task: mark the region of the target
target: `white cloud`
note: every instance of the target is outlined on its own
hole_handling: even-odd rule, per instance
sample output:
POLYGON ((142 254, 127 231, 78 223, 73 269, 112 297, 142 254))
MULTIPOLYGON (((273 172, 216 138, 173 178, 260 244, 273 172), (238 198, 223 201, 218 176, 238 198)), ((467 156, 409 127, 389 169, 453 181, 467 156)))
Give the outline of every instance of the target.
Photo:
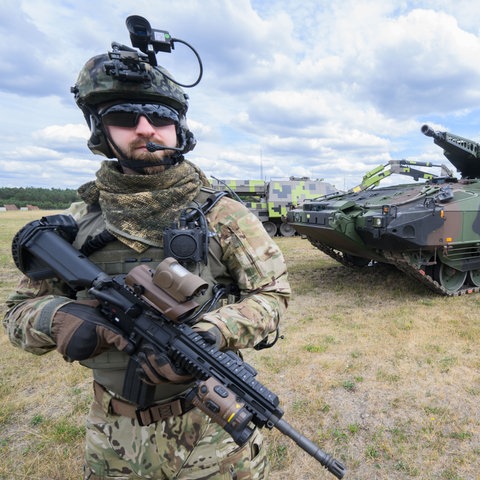
POLYGON ((67 144, 72 141, 82 140, 86 141, 90 136, 90 131, 86 124, 67 124, 63 125, 51 125, 32 133, 32 138, 37 141, 45 142, 51 144, 67 144))
MULTIPOLYGON (((133 5, 126 0, 106 0, 97 4, 93 16, 89 2, 6 0, 0 26, 6 47, 0 53, 0 106, 2 113, 0 164, 3 185, 29 185, 56 186, 56 181, 76 186, 92 176, 102 158, 93 156, 85 144, 90 134, 69 90, 84 62, 91 56, 109 50, 111 41, 130 44, 124 18, 133 13, 147 17, 154 28, 164 29, 194 46, 203 60, 204 78, 198 86, 186 92, 190 95, 189 124, 199 143, 189 157, 212 175, 238 178, 307 176, 357 183, 368 169, 391 158, 428 158, 444 161, 441 150, 419 132, 422 122, 474 139, 480 136, 480 67, 476 60, 480 55, 480 4, 466 0, 419 0, 414 2, 391 0, 250 0, 186 0, 181 6, 141 0, 133 5)), ((180 80, 187 83, 198 75, 196 58, 184 45, 177 44, 173 54, 159 54, 159 60, 180 80)))
MULTIPOLYGON (((26 160, 31 158, 40 160, 47 158, 57 159, 60 158, 60 153, 52 149, 36 146, 20 146, 12 150, 4 153, 9 157, 13 159, 16 158, 22 158, 26 160)), ((11 162, 17 165, 21 164, 21 162, 11 162)))

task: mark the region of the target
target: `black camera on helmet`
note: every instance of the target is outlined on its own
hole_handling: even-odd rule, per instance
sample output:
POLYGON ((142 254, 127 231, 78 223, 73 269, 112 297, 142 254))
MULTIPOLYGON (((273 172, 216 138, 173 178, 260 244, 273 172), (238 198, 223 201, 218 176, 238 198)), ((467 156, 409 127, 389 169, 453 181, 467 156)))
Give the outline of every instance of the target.
POLYGON ((130 38, 133 48, 112 41, 112 51, 108 53, 111 61, 105 68, 107 74, 126 82, 149 82, 149 75, 146 70, 145 64, 149 64, 154 67, 158 66, 156 55, 159 52, 171 53, 175 42, 182 43, 192 50, 197 59, 199 66, 199 74, 196 81, 188 85, 181 83, 170 77, 164 72, 161 73, 168 79, 181 87, 191 88, 199 83, 203 75, 203 66, 199 55, 195 49, 188 43, 177 38, 172 38, 168 31, 152 28, 149 22, 143 17, 137 15, 133 15, 126 18, 126 25, 130 35, 130 38), (134 49, 138 48, 142 53, 134 49))
POLYGON ((172 48, 174 48, 173 40, 169 33, 165 30, 153 29, 148 21, 143 17, 137 15, 133 15, 126 18, 126 25, 130 35, 132 46, 138 48, 149 57, 149 63, 152 65, 157 65, 155 54, 161 52, 171 53, 172 48), (149 49, 149 45, 154 50, 149 49))

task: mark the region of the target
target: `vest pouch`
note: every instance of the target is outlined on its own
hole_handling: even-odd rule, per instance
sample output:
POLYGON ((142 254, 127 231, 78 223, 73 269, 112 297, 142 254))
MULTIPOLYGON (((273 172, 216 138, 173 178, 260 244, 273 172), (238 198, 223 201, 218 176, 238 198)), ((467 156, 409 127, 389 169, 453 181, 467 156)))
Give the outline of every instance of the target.
MULTIPOLYGON (((115 394, 115 396, 122 397, 123 390, 126 371, 130 356, 123 352, 116 350, 110 350, 92 358, 79 362, 83 366, 92 369, 94 380, 101 385, 107 390, 115 394)), ((157 402, 172 398, 183 393, 186 388, 185 384, 174 384, 166 383, 157 386, 153 394, 153 401, 157 402)))

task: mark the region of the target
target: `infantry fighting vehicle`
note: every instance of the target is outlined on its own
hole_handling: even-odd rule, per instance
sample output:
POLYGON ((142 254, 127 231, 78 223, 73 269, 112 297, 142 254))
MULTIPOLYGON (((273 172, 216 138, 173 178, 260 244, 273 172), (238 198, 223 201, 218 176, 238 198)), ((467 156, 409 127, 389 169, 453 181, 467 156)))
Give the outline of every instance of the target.
POLYGON ((214 189, 222 191, 228 191, 238 200, 246 205, 261 221, 268 234, 272 237, 278 234, 282 236, 289 237, 295 235, 295 228, 286 222, 286 215, 289 210, 302 204, 305 200, 318 198, 336 191, 332 185, 322 180, 312 180, 307 177, 291 177, 287 180, 274 180, 267 182, 260 180, 222 180, 212 177, 211 184, 214 189))
POLYGON ((445 166, 441 175, 432 175, 416 169, 411 166, 434 166, 430 164, 404 161, 391 161, 386 175, 380 167, 366 175, 361 184, 345 193, 337 193, 312 202, 304 203, 302 207, 288 212, 287 221, 315 246, 341 263, 350 266, 365 266, 375 262, 392 264, 438 293, 449 296, 480 291, 480 144, 448 132, 435 131, 427 125, 423 125, 421 131, 443 149, 446 157, 462 176, 459 180, 445 166), (427 181, 382 187, 378 187, 379 180, 390 173, 400 173, 427 181))

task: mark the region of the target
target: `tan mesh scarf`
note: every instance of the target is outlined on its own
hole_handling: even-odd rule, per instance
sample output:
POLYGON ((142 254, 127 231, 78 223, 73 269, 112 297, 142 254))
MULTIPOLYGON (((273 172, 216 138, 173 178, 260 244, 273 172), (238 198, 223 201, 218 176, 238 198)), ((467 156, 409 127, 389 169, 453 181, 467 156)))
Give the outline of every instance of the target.
POLYGON ((179 217, 181 210, 187 207, 198 194, 201 186, 209 186, 208 180, 200 168, 185 160, 157 175, 127 175, 120 172, 117 161, 103 161, 100 170, 96 173, 97 179, 82 186, 78 190, 81 197, 87 204, 93 204, 99 202, 107 229, 121 241, 138 252, 142 252, 150 246, 161 246, 163 241, 163 229, 179 217))

